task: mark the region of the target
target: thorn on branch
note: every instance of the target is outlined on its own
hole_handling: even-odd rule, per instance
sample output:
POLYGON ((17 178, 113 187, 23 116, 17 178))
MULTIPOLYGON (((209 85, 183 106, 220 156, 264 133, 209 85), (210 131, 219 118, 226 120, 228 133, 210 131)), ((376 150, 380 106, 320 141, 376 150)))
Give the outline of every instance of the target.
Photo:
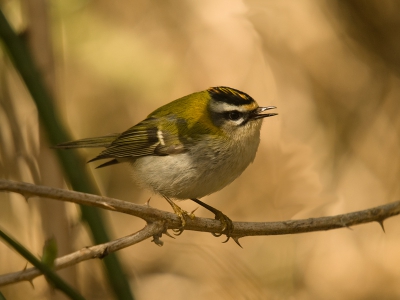
POLYGON ((344 218, 343 216, 340 220, 340 222, 341 226, 346 228, 352 231, 353 231, 353 230, 344 219, 344 218))
POLYGON ((385 230, 383 222, 384 222, 384 219, 380 219, 382 220, 377 220, 378 223, 382 229, 384 233, 386 233, 385 230))
POLYGON ((25 192, 23 193, 19 193, 26 199, 24 200, 28 203, 29 198, 33 197, 36 195, 29 193, 25 192))
POLYGON ((238 236, 232 236, 232 238, 238 246, 242 248, 243 250, 243 248, 239 241, 239 238, 242 238, 238 236))
POLYGON ((109 254, 108 247, 106 247, 103 252, 99 255, 99 259, 103 259, 104 258, 109 254))
POLYGON ((33 280, 27 280, 30 284, 33 289, 35 289, 35 287, 33 283, 33 280))
POLYGON ((115 212, 116 208, 114 206, 107 204, 109 203, 104 202, 100 203, 105 207, 111 209, 109 210, 114 210, 115 212))

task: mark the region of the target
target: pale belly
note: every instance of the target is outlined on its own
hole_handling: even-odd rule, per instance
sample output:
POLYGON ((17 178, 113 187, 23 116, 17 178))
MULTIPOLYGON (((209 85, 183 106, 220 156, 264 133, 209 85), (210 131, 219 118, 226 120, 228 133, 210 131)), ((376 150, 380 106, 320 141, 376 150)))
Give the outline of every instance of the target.
POLYGON ((174 155, 162 156, 148 156, 137 159, 132 163, 133 169, 133 174, 136 181, 143 186, 148 188, 161 195, 176 199, 181 199, 200 198, 213 193, 223 188, 237 178, 247 167, 254 159, 259 143, 259 136, 255 136, 249 143, 233 143, 229 150, 221 154, 221 151, 214 151, 207 146, 206 148, 199 145, 191 152, 182 153, 174 155))

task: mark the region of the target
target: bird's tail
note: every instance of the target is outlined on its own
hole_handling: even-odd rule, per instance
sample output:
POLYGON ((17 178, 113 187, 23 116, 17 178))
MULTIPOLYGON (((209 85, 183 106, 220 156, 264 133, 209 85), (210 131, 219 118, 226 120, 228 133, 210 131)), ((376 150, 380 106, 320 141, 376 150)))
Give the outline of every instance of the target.
POLYGON ((112 134, 105 136, 91 138, 87 138, 58 144, 53 148, 65 149, 78 148, 89 148, 102 147, 106 147, 110 145, 116 138, 119 134, 115 133, 116 134, 112 134))

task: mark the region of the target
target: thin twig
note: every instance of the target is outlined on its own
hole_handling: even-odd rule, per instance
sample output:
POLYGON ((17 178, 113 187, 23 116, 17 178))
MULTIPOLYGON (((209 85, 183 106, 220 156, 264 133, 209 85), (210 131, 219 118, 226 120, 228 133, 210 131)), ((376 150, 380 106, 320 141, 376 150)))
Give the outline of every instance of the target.
MULTIPOLYGON (((87 247, 80 250, 59 258, 55 259, 55 269, 59 270, 86 260, 97 258, 101 258, 109 254, 142 241, 152 236, 160 234, 165 230, 162 220, 154 223, 148 224, 141 230, 135 233, 125 237, 106 243, 90 247, 87 247)), ((36 277, 42 275, 40 271, 36 268, 32 267, 21 271, 7 274, 0 276, 0 286, 6 285, 22 281, 31 281, 36 277)))
MULTIPOLYGON (((148 205, 141 205, 106 197, 37 185, 0 179, 0 190, 4 191, 20 193, 26 198, 38 196, 85 205, 97 207, 117 212, 129 214, 144 219, 148 224, 145 228, 132 235, 107 243, 83 249, 55 260, 56 269, 61 269, 88 259, 101 258, 110 253, 131 245, 138 243, 152 236, 154 242, 158 245, 162 245, 161 236, 168 229, 178 229, 181 225, 180 218, 174 214, 149 207, 148 205)), ((377 222, 383 227, 383 221, 390 217, 400 214, 400 201, 391 203, 360 211, 328 217, 312 218, 300 220, 290 220, 278 222, 233 222, 234 228, 231 237, 237 242, 239 238, 250 236, 292 234, 328 230, 352 226, 372 222, 377 222)), ((222 228, 221 223, 216 220, 197 217, 193 219, 188 218, 186 223, 185 230, 220 233, 222 228)), ((22 271, 0 276, 0 286, 24 280, 31 280, 41 274, 37 269, 33 268, 22 271)))

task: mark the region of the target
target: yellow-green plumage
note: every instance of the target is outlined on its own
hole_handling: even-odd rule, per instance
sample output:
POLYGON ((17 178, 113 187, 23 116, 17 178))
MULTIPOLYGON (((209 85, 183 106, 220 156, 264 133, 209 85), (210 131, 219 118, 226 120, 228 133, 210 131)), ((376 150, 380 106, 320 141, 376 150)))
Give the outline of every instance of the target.
POLYGON ((214 213, 217 219, 221 221, 228 237, 233 229, 232 221, 221 212, 197 199, 220 190, 239 176, 255 158, 260 139, 260 130, 263 118, 275 115, 261 113, 274 107, 260 107, 249 95, 234 89, 226 87, 214 87, 204 91, 195 93, 178 99, 159 108, 150 114, 146 119, 122 133, 93 138, 89 138, 57 145, 56 148, 105 147, 106 149, 90 161, 105 159, 112 159, 98 167, 102 167, 122 162, 128 162, 132 165, 133 175, 138 183, 165 197, 182 220, 183 228, 185 223, 185 212, 169 199, 191 199, 214 213))
POLYGON ((184 150, 183 144, 195 142, 201 136, 205 134, 215 134, 218 129, 211 121, 207 107, 210 96, 207 90, 189 95, 171 102, 159 108, 149 115, 146 119, 124 132, 114 140, 108 148, 99 154, 94 160, 112 157, 122 158, 125 157, 137 157, 155 154, 162 155, 175 154, 184 150), (161 144, 160 137, 156 135, 160 131, 162 135, 164 145, 161 144), (187 118, 182 118, 183 114, 187 118))
POLYGON ((134 177, 145 186, 162 195, 168 197, 180 199, 201 197, 214 192, 222 188, 239 176, 254 158, 259 144, 259 135, 262 118, 273 114, 264 115, 260 112, 273 107, 259 108, 257 103, 247 94, 228 87, 215 87, 180 98, 157 109, 149 115, 146 119, 122 133, 64 143, 56 146, 60 148, 95 147, 107 147, 101 153, 90 161, 105 159, 112 159, 98 167, 129 161, 133 167, 134 177))

